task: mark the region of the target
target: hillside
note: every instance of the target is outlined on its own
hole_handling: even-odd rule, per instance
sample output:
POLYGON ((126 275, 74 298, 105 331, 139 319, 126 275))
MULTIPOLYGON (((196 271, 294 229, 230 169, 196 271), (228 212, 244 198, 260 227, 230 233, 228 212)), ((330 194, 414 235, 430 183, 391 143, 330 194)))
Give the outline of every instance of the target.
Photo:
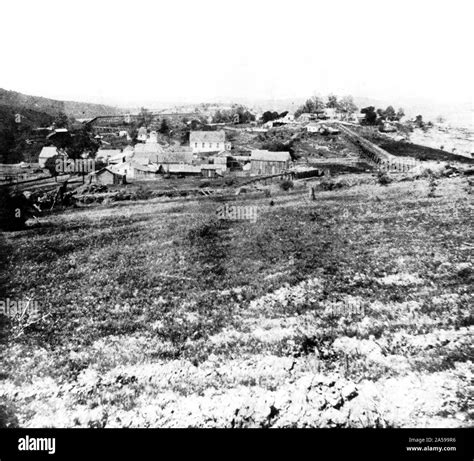
POLYGON ((15 114, 19 112, 15 107, 3 105, 0 105, 0 163, 17 163, 21 161, 33 162, 37 161, 37 157, 43 145, 42 143, 29 144, 25 144, 25 140, 30 137, 34 128, 44 126, 48 126, 53 122, 54 117, 47 113, 29 109, 24 109, 21 111, 22 117, 22 125, 15 123, 15 114))
POLYGON ((472 354, 472 312, 472 265, 469 258, 472 204, 466 178, 442 178, 433 197, 425 179, 380 186, 370 174, 351 177, 352 186, 336 191, 318 191, 317 201, 307 201, 304 187, 289 193, 272 193, 272 199, 241 196, 233 204, 257 207, 258 221, 222 222, 212 219, 221 201, 186 199, 156 199, 83 208, 40 218, 39 223, 24 232, 6 234, 5 242, 9 268, 4 280, 11 297, 35 300, 39 309, 28 318, 2 325, 0 351, 5 358, 0 389, 5 410, 20 427, 258 427, 459 427, 473 425, 467 396, 472 354))
POLYGON ((32 138, 35 128, 51 125, 58 114, 65 113, 68 117, 79 118, 87 118, 109 114, 115 115, 121 113, 118 108, 104 105, 69 101, 61 101, 35 96, 26 95, 18 92, 0 89, 0 163, 16 163, 22 161, 35 162, 45 142, 36 142, 32 144, 25 141, 32 138), (16 114, 21 114, 21 124, 16 123, 15 118, 16 114))
POLYGON ((46 113, 54 116, 61 112, 71 117, 78 118, 87 118, 102 115, 116 115, 121 113, 120 109, 110 106, 98 104, 70 101, 62 101, 36 96, 27 95, 17 92, 0 89, 0 105, 10 106, 18 110, 33 110, 46 113))

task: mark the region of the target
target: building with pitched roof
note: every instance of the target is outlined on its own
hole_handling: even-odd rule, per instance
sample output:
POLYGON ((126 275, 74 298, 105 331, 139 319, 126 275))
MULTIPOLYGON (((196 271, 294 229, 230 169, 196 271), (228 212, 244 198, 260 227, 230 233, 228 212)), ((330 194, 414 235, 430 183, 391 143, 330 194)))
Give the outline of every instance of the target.
POLYGON ((89 176, 89 183, 92 184, 112 185, 125 184, 125 176, 117 173, 113 171, 109 167, 105 167, 101 169, 93 172, 89 176))
POLYGON ((144 165, 137 162, 133 159, 127 161, 110 167, 110 170, 114 173, 125 176, 126 180, 133 180, 137 181, 142 180, 151 180, 156 179, 158 171, 158 165, 144 165))
POLYGON ((159 143, 155 142, 149 142, 145 143, 140 143, 136 144, 134 149, 133 160, 143 165, 147 165, 153 163, 159 163, 158 158, 164 154, 164 149, 159 143))
POLYGON ((62 151, 53 146, 46 146, 44 147, 43 147, 39 155, 39 161, 38 159, 39 166, 40 168, 44 168, 48 159, 56 156, 65 155, 62 151))
POLYGON ((290 168, 291 156, 289 152, 274 152, 266 150, 253 150, 251 153, 250 160, 251 168, 250 170, 252 175, 271 175, 278 174, 290 168))
POLYGON ((223 150, 227 150, 229 146, 226 142, 225 132, 222 129, 217 131, 191 131, 189 136, 190 142, 190 146, 193 152, 193 153, 212 152, 218 152, 223 150))
POLYGON ((173 145, 163 150, 163 152, 158 155, 157 159, 157 163, 162 164, 180 164, 184 163, 187 164, 191 164, 193 160, 193 150, 188 146, 173 145))
POLYGON ((186 164, 163 164, 160 169, 163 173, 175 176, 192 176, 201 175, 201 166, 192 165, 186 164))

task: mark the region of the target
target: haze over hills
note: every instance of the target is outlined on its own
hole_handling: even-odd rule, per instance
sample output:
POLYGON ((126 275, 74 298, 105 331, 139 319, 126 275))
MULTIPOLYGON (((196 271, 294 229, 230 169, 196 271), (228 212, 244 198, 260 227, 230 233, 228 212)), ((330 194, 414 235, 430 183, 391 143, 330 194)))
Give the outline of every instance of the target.
MULTIPOLYGON (((142 106, 152 110, 176 110, 193 107, 203 103, 209 103, 219 105, 242 104, 257 112, 262 112, 269 110, 281 112, 286 111, 294 111, 306 101, 311 95, 304 97, 273 99, 239 98, 222 98, 216 97, 206 101, 191 101, 187 102, 179 101, 158 101, 151 99, 147 101, 139 101, 126 107, 118 103, 105 104, 75 101, 64 101, 37 96, 27 95, 19 92, 0 89, 0 106, 6 106, 17 111, 27 110, 55 116, 61 112, 76 119, 89 118, 104 115, 117 115, 129 112, 138 112, 142 106)), ((398 98, 394 100, 354 96, 355 103, 360 108, 372 105, 378 108, 385 108, 390 104, 396 109, 402 106, 407 117, 412 118, 419 114, 423 115, 424 120, 436 120, 440 115, 450 124, 454 126, 473 129, 474 125, 474 110, 472 102, 441 103, 414 97, 398 98)), ((326 98, 327 94, 320 97, 326 98)))
MULTIPOLYGON (((354 102, 360 108, 371 106, 384 109, 391 104, 396 110, 402 106, 407 117, 413 118, 421 113, 425 121, 435 121, 441 115, 451 126, 474 129, 474 108, 472 102, 467 99, 463 102, 456 102, 452 103, 431 101, 426 99, 414 97, 397 98, 392 100, 388 99, 379 99, 361 96, 354 96, 354 102)), ((142 106, 155 110, 189 108, 205 103, 228 105, 233 104, 240 104, 248 107, 255 112, 263 112, 267 110, 281 112, 286 111, 295 112, 311 95, 304 97, 270 99, 217 97, 204 101, 191 101, 187 102, 171 101, 166 102, 153 100, 145 101, 140 101, 140 104, 129 104, 135 107, 132 111, 137 111, 142 106)), ((319 95, 325 100, 328 95, 319 95)))
MULTIPOLYGON (((176 109, 195 106, 201 103, 208 103, 228 105, 232 103, 244 105, 258 112, 269 110, 281 112, 288 110, 295 111, 310 95, 303 97, 272 99, 240 98, 222 98, 216 97, 206 101, 191 101, 187 102, 179 101, 157 101, 151 98, 147 101, 139 101, 126 107, 119 103, 102 104, 96 103, 73 101, 65 101, 36 96, 27 95, 19 92, 0 89, 0 105, 9 106, 18 110, 25 109, 45 113, 54 116, 61 112, 71 117, 80 119, 93 117, 101 115, 117 115, 129 112, 137 112, 142 106, 152 110, 176 109)), ((441 115, 450 124, 461 127, 472 128, 474 124, 473 106, 471 101, 451 103, 442 103, 414 97, 399 98, 395 100, 385 99, 377 99, 368 97, 354 96, 355 103, 360 108, 372 105, 378 108, 386 108, 389 104, 397 109, 402 106, 405 111, 406 116, 412 118, 419 114, 426 120, 434 120, 441 115)), ((328 95, 320 95, 324 98, 328 95)))

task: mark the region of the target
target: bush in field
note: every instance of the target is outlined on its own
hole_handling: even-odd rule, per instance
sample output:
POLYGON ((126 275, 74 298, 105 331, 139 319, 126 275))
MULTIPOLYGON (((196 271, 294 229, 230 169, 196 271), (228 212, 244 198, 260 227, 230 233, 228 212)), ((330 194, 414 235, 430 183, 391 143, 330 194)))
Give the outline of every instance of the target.
POLYGON ((290 180, 285 180, 280 183, 280 188, 285 191, 287 191, 293 188, 294 186, 293 182, 290 180))
POLYGON ((14 407, 10 403, 6 402, 7 403, 0 404, 0 428, 4 429, 7 428, 14 428, 19 427, 18 420, 15 414, 14 407))
POLYGON ((290 151, 291 147, 291 143, 284 142, 277 140, 272 140, 262 144, 262 149, 267 150, 274 152, 286 151, 290 151))
POLYGON ((336 181, 338 182, 328 179, 322 181, 319 185, 320 190, 329 191, 340 189, 348 186, 349 185, 345 182, 341 181, 336 181))
POLYGON ((380 171, 379 171, 377 175, 377 179, 379 184, 382 185, 387 185, 392 182, 392 180, 386 172, 380 171))
POLYGON ((189 241, 193 244, 199 241, 210 241, 218 237, 218 232, 220 227, 220 223, 216 218, 211 220, 197 223, 196 225, 189 230, 187 236, 189 241))
POLYGON ((200 220, 192 227, 187 231, 187 239, 189 243, 188 263, 188 267, 193 267, 203 287, 215 289, 217 285, 222 285, 226 271, 226 263, 228 256, 226 242, 228 237, 222 231, 226 230, 227 225, 224 221, 214 218, 208 219, 200 220))
POLYGON ((438 185, 438 183, 434 174, 431 174, 429 177, 429 188, 428 197, 432 198, 435 197, 436 189, 438 185))
POLYGON ((151 198, 152 192, 152 191, 141 186, 132 194, 132 199, 135 200, 146 200, 150 198, 151 198))

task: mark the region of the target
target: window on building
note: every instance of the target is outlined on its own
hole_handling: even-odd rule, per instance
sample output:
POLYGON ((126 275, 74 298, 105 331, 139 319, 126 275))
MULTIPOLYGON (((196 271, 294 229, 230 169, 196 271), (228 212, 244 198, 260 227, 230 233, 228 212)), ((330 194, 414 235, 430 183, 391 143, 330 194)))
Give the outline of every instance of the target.
POLYGON ((218 142, 216 145, 216 146, 218 149, 220 145, 219 144, 218 142))
POLYGON ((198 143, 196 142, 195 144, 195 148, 197 148, 198 147, 198 143))
POLYGON ((212 148, 212 143, 209 143, 209 148, 212 148))
POLYGON ((203 141, 202 146, 202 148, 205 148, 205 144, 203 141))

